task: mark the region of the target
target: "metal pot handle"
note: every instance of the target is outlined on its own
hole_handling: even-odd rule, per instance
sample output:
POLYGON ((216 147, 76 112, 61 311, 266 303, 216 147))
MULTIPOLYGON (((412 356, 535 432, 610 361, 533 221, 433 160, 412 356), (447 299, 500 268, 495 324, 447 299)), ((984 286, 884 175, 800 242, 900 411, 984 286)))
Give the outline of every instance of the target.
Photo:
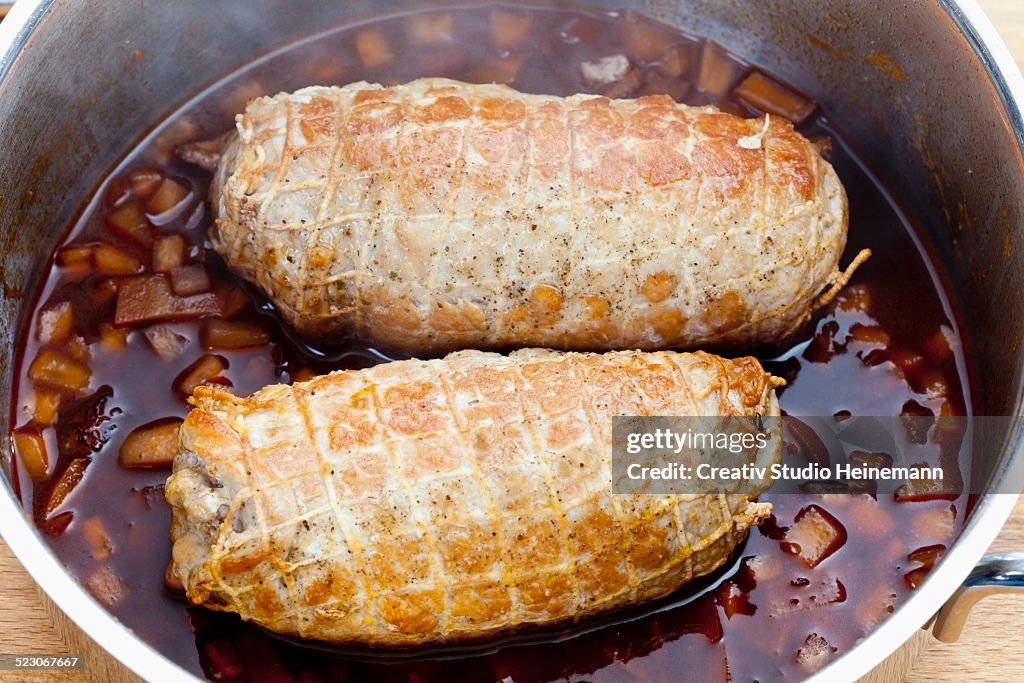
POLYGON ((991 595, 1010 593, 1024 595, 1024 552, 985 555, 979 562, 961 586, 947 601, 936 615, 932 629, 934 636, 939 640, 945 642, 956 642, 959 638, 973 606, 981 599, 991 595))

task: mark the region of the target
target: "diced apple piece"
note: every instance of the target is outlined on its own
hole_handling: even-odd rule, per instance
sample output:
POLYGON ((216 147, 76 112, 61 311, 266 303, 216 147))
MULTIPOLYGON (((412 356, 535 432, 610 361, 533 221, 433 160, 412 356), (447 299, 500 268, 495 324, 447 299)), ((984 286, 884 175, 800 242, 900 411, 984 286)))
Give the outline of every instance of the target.
POLYGON ((205 354, 178 375, 173 383, 177 393, 184 397, 190 396, 195 388, 212 380, 219 377, 220 373, 229 368, 228 360, 219 355, 205 354))
POLYGON ((162 275, 131 277, 123 281, 119 288, 114 323, 118 326, 131 326, 153 322, 176 319, 187 319, 219 314, 220 310, 219 298, 210 293, 186 297, 178 297, 173 294, 169 281, 162 275))
POLYGON ((147 207, 147 213, 157 219, 158 224, 171 220, 176 209, 180 209, 185 201, 191 194, 191 189, 182 183, 170 178, 164 178, 150 200, 147 207))
POLYGON ((762 112, 783 116, 798 125, 808 118, 816 107, 816 104, 770 78, 759 72, 753 72, 743 80, 733 93, 734 98, 739 100, 762 112))
POLYGON ((144 328, 143 333, 150 345, 164 361, 170 361, 178 357, 190 342, 187 337, 176 332, 167 325, 163 324, 158 324, 144 328))
POLYGON ((182 423, 180 418, 175 417, 157 420, 138 427, 127 436, 119 451, 119 464, 126 468, 151 468, 170 467, 178 450, 178 438, 179 428, 182 423))
POLYGON ((592 87, 597 86, 604 86, 624 77, 630 69, 629 59, 624 54, 617 54, 590 61, 581 62, 580 67, 580 73, 585 84, 592 87))
POLYGON ((171 288, 175 295, 182 296, 189 296, 209 292, 211 288, 211 283, 206 270, 201 264, 191 264, 173 268, 170 272, 171 288))
POLYGON ((45 479, 48 473, 49 461, 45 440, 43 436, 38 430, 22 428, 14 431, 12 435, 12 443, 15 456, 32 478, 37 481, 45 479))
POLYGON ((724 99, 729 93, 740 74, 740 68, 724 49, 712 42, 708 41, 704 43, 698 75, 698 87, 705 92, 724 99))
POLYGON ((847 537, 846 529, 835 517, 821 507, 812 504, 803 508, 796 517, 793 525, 786 532, 782 545, 783 549, 797 555, 810 567, 815 567, 845 544, 847 537))
POLYGON ((200 336, 202 345, 207 349, 216 350, 236 349, 263 345, 268 343, 270 339, 269 331, 260 326, 252 323, 240 321, 228 321, 217 319, 208 319, 203 321, 200 336))
POLYGON ((638 69, 632 68, 620 79, 615 81, 602 89, 602 94, 611 99, 621 99, 630 97, 639 91, 644 84, 644 80, 641 73, 638 69))
POLYGON ((491 19, 491 29, 493 45, 500 51, 505 51, 518 45, 529 35, 532 25, 532 21, 530 17, 497 9, 493 13, 491 19))
POLYGON ((85 365, 54 350, 42 349, 30 365, 29 376, 36 383, 50 388, 70 393, 77 393, 87 388, 91 378, 91 370, 85 365))
POLYGON ((102 275, 117 276, 136 274, 142 270, 142 264, 140 260, 128 252, 108 244, 101 243, 94 246, 93 255, 96 272, 102 275))
POLYGON ((62 248, 57 254, 56 260, 57 264, 64 272, 64 277, 79 279, 87 276, 93 272, 92 245, 75 245, 62 248))
POLYGON ((407 35, 411 43, 415 45, 435 45, 452 42, 453 36, 453 17, 451 13, 446 12, 442 13, 426 13, 409 15, 406 20, 407 35))
POLYGON ((387 40, 381 31, 377 29, 366 29, 359 32, 356 37, 356 49, 363 66, 371 69, 383 66, 391 62, 395 56, 387 40))
POLYGON ((124 597, 127 589, 123 582, 114 572, 109 565, 102 565, 93 572, 84 582, 85 588, 101 603, 109 607, 115 607, 124 597))
POLYGON ((37 425, 44 426, 55 424, 61 404, 62 395, 58 392, 36 388, 33 394, 32 419, 37 425))
POLYGON ((187 244, 184 238, 178 234, 172 234, 160 238, 154 243, 152 258, 153 270, 158 273, 169 273, 172 269, 183 266, 186 258, 187 244))
POLYGON ((112 351, 126 347, 130 330, 121 328, 117 328, 107 323, 101 323, 99 327, 100 342, 103 349, 107 351, 112 351))
POLYGON ((135 196, 141 199, 148 199, 157 191, 164 177, 159 170, 147 168, 133 170, 128 176, 128 181, 135 196))
POLYGON ((37 339, 43 344, 51 344, 63 342, 69 335, 73 328, 73 310, 70 302, 64 301, 44 309, 40 314, 38 320, 36 334, 37 339))
POLYGON ((111 541, 101 520, 97 517, 89 517, 83 524, 83 534, 89 544, 92 557, 98 561, 105 561, 111 557, 113 548, 111 541))
POLYGON ((151 226, 143 210, 135 199, 130 199, 106 216, 106 225, 118 235, 143 246, 150 246, 153 242, 153 235, 151 226))
POLYGON ((628 10, 623 13, 621 21, 623 35, 629 55, 633 60, 648 63, 659 59, 673 42, 671 33, 662 26, 641 14, 632 10, 628 10))
POLYGON ((83 478, 86 470, 91 461, 89 457, 79 457, 71 460, 61 473, 50 492, 44 507, 44 517, 49 518, 60 506, 83 478))
POLYGON ((681 79, 684 83, 689 77, 692 72, 693 58, 693 47, 685 44, 675 44, 669 46, 654 64, 655 71, 664 76, 675 79, 681 79))
POLYGON ((927 575, 946 551, 946 546, 942 544, 934 544, 936 545, 924 546, 913 551, 906 557, 912 562, 919 563, 921 566, 915 568, 905 574, 904 579, 910 589, 915 589, 923 582, 927 575))

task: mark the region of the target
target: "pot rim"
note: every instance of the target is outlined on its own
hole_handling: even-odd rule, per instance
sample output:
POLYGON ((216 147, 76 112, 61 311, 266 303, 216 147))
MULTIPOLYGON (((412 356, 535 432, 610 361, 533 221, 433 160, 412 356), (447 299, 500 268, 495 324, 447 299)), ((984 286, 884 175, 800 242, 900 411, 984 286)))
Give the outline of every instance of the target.
MULTIPOLYGON (((142 640, 100 605, 62 566, 16 498, 8 480, 0 476, 0 535, 41 589, 89 638, 143 679, 195 683, 199 680, 142 640)), ((989 493, 981 495, 970 519, 944 559, 923 584, 889 618, 849 650, 807 680, 811 681, 856 680, 874 668, 925 624, 960 585, 996 537, 1015 506, 1018 495, 989 493)), ((1024 152, 1024 123, 1020 111, 1024 100, 1024 78, 1006 46, 975 0, 939 0, 940 9, 948 14, 957 30, 965 36, 994 84, 1014 131, 1018 147, 1024 152)), ((56 0, 18 0, 0 26, 0 84, 7 77, 19 53, 56 0)), ((1024 458, 1024 430, 1018 417, 1013 440, 1001 469, 993 477, 992 489, 1005 480, 1012 466, 1024 458)), ((1022 393, 1018 387, 1018 404, 1022 393)))

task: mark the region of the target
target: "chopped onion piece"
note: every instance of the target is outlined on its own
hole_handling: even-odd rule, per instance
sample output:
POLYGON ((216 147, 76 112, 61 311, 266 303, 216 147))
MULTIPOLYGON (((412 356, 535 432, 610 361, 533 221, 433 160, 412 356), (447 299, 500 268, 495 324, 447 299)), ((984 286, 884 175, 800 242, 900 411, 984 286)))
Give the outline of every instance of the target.
POLYGON ((152 347, 164 361, 169 361, 178 357, 189 343, 188 338, 174 331, 167 324, 158 324, 144 328, 143 333, 152 347))
POLYGON ((735 98, 762 112, 770 113, 782 116, 799 125, 809 117, 816 107, 815 103, 803 97, 759 72, 753 72, 743 80, 733 93, 735 98))
POLYGON ((179 427, 183 422, 181 418, 174 417, 153 421, 137 428, 128 435, 119 450, 118 462, 123 468, 149 468, 170 467, 178 450, 179 427))
POLYGON ((41 344, 59 343, 65 340, 71 332, 73 327, 73 310, 70 302, 64 301, 43 310, 39 315, 36 332, 36 336, 41 344))
POLYGON ((186 397, 190 396, 195 388, 217 377, 229 367, 228 360, 219 355, 205 354, 176 377, 174 384, 175 389, 179 395, 186 397))
POLYGON ((94 263, 96 272, 102 275, 118 276, 136 274, 142 270, 142 264, 140 260, 128 252, 108 244, 101 243, 94 246, 93 253, 94 263))
POLYGON ((366 29, 358 33, 356 37, 356 50, 363 65, 367 68, 376 68, 390 63, 395 56, 383 33, 377 29, 366 29))
POLYGON ((12 442, 14 454, 33 480, 39 481, 45 479, 48 473, 49 460, 45 440, 42 434, 36 429, 22 429, 12 432, 12 442))
POLYGON ((220 303, 216 296, 210 293, 186 297, 178 297, 173 294, 169 281, 163 275, 153 275, 130 278, 123 281, 119 288, 114 323, 118 326, 130 326, 166 320, 194 318, 220 314, 220 303))
POLYGON ((91 372, 88 366, 64 355, 48 349, 42 349, 30 365, 29 376, 36 383, 54 389, 70 393, 77 393, 84 390, 88 387, 91 377, 91 372))
POLYGON ((519 45, 529 34, 532 24, 532 18, 507 11, 496 9, 493 13, 491 19, 491 29, 493 45, 500 51, 504 51, 519 45))
POLYGON ((630 69, 629 59, 624 54, 618 54, 580 63, 580 73, 585 83, 590 86, 601 86, 609 84, 624 77, 630 69))
POLYGON ((211 291, 211 283, 205 268, 200 263, 174 267, 170 272, 171 288, 175 295, 182 296, 190 296, 211 291))
POLYGON ((184 265, 186 256, 187 244, 184 238, 177 233, 159 238, 153 246, 152 262, 154 271, 158 273, 168 273, 173 269, 184 265))
POLYGON ((153 242, 152 228, 145 214, 136 199, 131 199, 107 215, 106 220, 107 227, 120 236, 142 246, 150 246, 153 242))
POLYGON ((235 349, 264 345, 270 341, 270 333, 262 327, 252 323, 239 321, 229 321, 218 319, 205 319, 203 323, 200 334, 201 342, 204 347, 211 350, 218 349, 222 350, 235 349))

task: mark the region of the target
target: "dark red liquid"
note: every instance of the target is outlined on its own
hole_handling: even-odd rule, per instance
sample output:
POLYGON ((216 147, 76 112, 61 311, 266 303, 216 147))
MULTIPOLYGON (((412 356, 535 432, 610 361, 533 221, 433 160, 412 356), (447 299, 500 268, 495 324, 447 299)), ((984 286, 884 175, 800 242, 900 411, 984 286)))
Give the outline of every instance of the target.
MULTIPOLYGON (((114 304, 101 295, 107 277, 89 271, 76 275, 55 263, 37 295, 40 312, 62 301, 72 302, 75 334, 88 346, 92 390, 109 385, 110 396, 64 398, 56 426, 38 423, 32 412, 34 386, 27 369, 39 352, 37 313, 23 335, 13 425, 42 433, 50 455, 47 476, 34 481, 20 461, 16 473, 23 502, 36 516, 61 561, 143 639, 188 670, 224 680, 281 681, 356 680, 407 681, 489 680, 542 681, 565 678, 582 681, 771 680, 805 675, 848 649, 904 599, 927 571, 929 553, 910 554, 923 547, 949 545, 963 524, 967 499, 898 502, 890 495, 774 496, 775 519, 751 535, 733 563, 676 596, 596 621, 500 643, 482 643, 471 651, 438 650, 396 654, 321 650, 273 638, 231 616, 191 608, 164 588, 164 570, 170 556, 168 507, 162 498, 167 469, 129 470, 118 465, 118 449, 131 430, 155 419, 186 414, 187 404, 171 389, 176 377, 202 355, 196 320, 170 324, 188 343, 178 356, 162 361, 139 328, 132 330, 123 349, 104 346, 100 325, 110 322, 114 304), (833 553, 813 568, 793 552, 784 531, 812 503, 845 528, 833 553), (53 512, 44 506, 61 474, 76 457, 89 459, 83 478, 53 512), (96 541, 97 524, 96 519, 109 548, 96 541)), ((341 84, 362 79, 392 84, 431 74, 473 81, 508 80, 521 91, 567 95, 586 90, 628 96, 665 91, 691 104, 714 102, 731 111, 755 115, 754 108, 707 91, 715 81, 699 64, 712 58, 703 42, 632 15, 516 8, 512 20, 490 8, 436 11, 430 40, 412 30, 408 15, 334 29, 288 46, 233 73, 176 112, 130 152, 91 200, 60 246, 103 242, 117 246, 151 269, 151 253, 106 228, 115 181, 138 168, 155 168, 192 189, 181 216, 152 229, 157 236, 180 232, 191 245, 190 261, 205 264, 216 289, 238 284, 207 245, 208 210, 196 214, 210 182, 210 174, 173 156, 173 145, 218 136, 250 97, 315 84, 341 84), (579 63, 623 52, 636 69, 610 85, 587 84, 580 78, 579 63), (674 46, 685 59, 679 76, 665 76, 664 46, 674 46), (378 31, 392 57, 385 59, 378 41, 356 37, 366 30, 378 31)), ((905 216, 819 111, 800 126, 805 135, 832 139, 831 159, 850 194, 851 226, 845 262, 862 247, 871 247, 875 256, 856 273, 851 290, 786 347, 759 353, 768 369, 789 382, 780 392, 781 406, 791 415, 898 415, 910 401, 933 413, 968 414, 966 367, 956 319, 938 273, 905 216)), ((221 375, 241 395, 297 375, 372 365, 389 357, 356 342, 336 349, 311 349, 288 334, 264 300, 252 295, 250 304, 231 318, 258 322, 271 330, 270 344, 242 350, 217 351, 230 365, 221 375)), ((725 55, 726 81, 734 86, 752 69, 725 55)))

